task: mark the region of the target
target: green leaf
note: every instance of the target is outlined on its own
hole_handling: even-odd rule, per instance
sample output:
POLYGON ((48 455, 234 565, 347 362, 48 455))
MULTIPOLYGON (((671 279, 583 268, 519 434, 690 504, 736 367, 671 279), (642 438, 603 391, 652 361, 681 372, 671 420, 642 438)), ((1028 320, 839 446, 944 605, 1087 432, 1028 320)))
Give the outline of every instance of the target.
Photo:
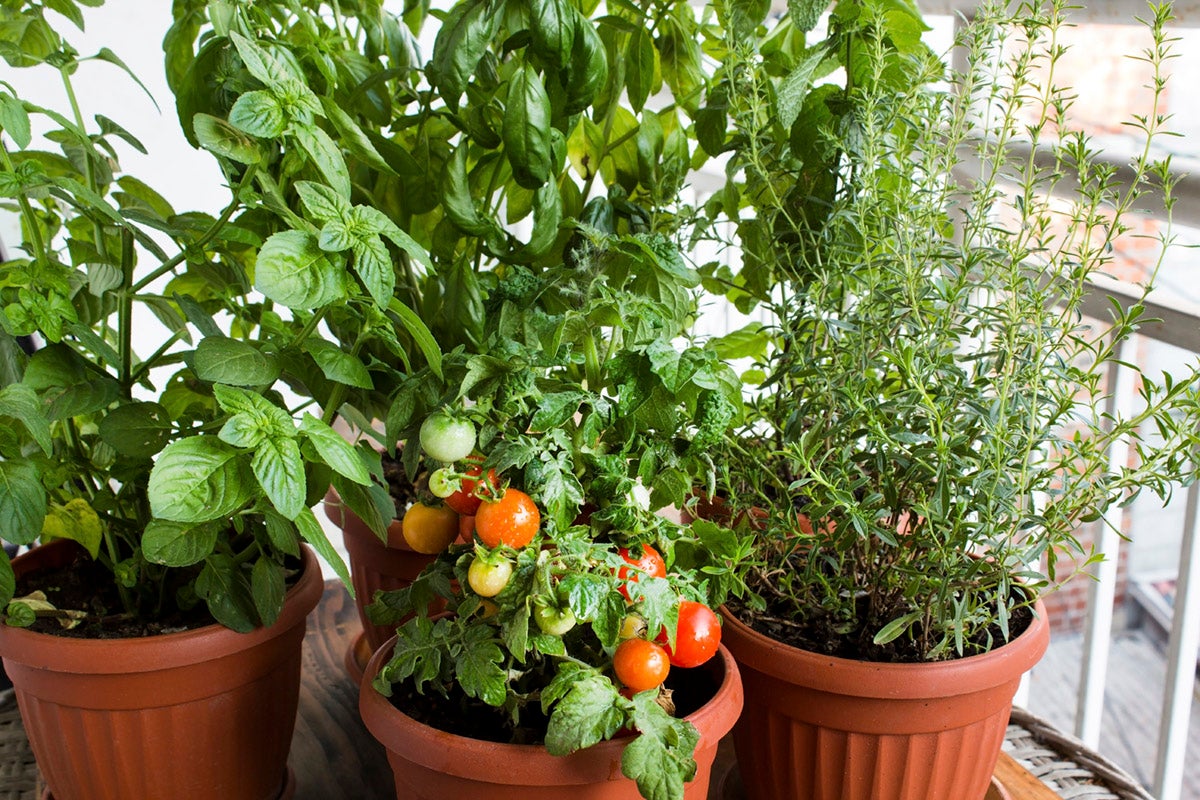
POLYGON ((541 431, 546 431, 561 425, 571 418, 578 409, 585 395, 582 391, 572 391, 552 393, 543 396, 534 415, 529 424, 529 429, 536 432, 541 431))
POLYGON ((102 47, 93 58, 116 66, 120 69, 138 85, 149 99, 157 111, 161 111, 154 96, 136 73, 115 53, 107 47, 102 47))
POLYGON ((9 135, 20 150, 24 150, 31 142, 30 118, 24 106, 19 99, 7 94, 0 94, 0 129, 9 135))
POLYGON ((333 264, 319 246, 317 236, 297 230, 290 230, 274 234, 265 242, 258 256, 255 273, 255 287, 271 300, 293 309, 312 310, 342 299, 345 295, 344 272, 333 264))
POLYGON ((248 582, 243 572, 230 556, 222 554, 215 554, 208 557, 194 584, 197 595, 206 600, 210 612, 218 622, 240 633, 247 633, 257 628, 258 620, 248 582))
POLYGON ((356 240, 352 246, 355 271, 375 303, 381 307, 386 307, 392 296, 395 285, 395 275, 390 255, 380 236, 371 236, 356 240))
POLYGON ((193 118, 193 128, 197 140, 201 147, 218 156, 226 158, 241 164, 257 164, 263 159, 263 153, 256 141, 230 122, 204 113, 196 113, 193 118))
POLYGON ((93 559, 98 555, 102 537, 102 524, 99 516, 87 501, 81 498, 73 498, 64 505, 53 505, 49 509, 42 526, 42 537, 49 539, 58 538, 76 541, 85 548, 93 559))
POLYGON ((799 117, 816 71, 823 59, 823 52, 819 49, 814 49, 798 64, 780 84, 777 97, 777 115, 780 123, 789 130, 799 117))
POLYGON ((348 169, 340 148, 324 130, 314 125, 298 125, 292 129, 301 147, 330 186, 345 198, 350 198, 351 184, 348 169))
POLYGON ((659 706, 652 692, 644 692, 634 696, 634 725, 642 733, 628 744, 622 754, 622 771, 625 776, 635 781, 642 796, 648 800, 672 800, 683 796, 685 784, 694 778, 697 770, 693 755, 700 737, 693 725, 685 720, 672 718, 659 706))
POLYGON ((333 98, 323 97, 321 101, 326 116, 333 125, 338 137, 338 141, 358 160, 376 172, 394 176, 399 175, 380 153, 371 140, 350 115, 343 110, 333 98))
POLYGON ((921 619, 922 611, 915 611, 892 620, 880 629, 873 638, 873 643, 877 645, 886 644, 894 640, 911 628, 914 623, 921 619))
POLYGON ((551 149, 551 110, 549 98, 537 72, 530 65, 522 65, 510 79, 506 99, 502 133, 506 154, 512 167, 514 180, 525 188, 536 189, 548 181, 553 168, 551 149))
POLYGON ((477 236, 484 236, 490 231, 490 227, 485 219, 480 215, 471 192, 467 171, 467 145, 464 143, 459 145, 447 163, 444 178, 442 182, 442 202, 445 213, 450 222, 467 234, 477 236))
POLYGON ((53 452, 53 442, 51 436, 50 423, 43 410, 42 403, 33 389, 24 384, 14 383, 0 389, 0 415, 20 421, 47 456, 53 452))
POLYGON ((788 0, 788 9, 792 20, 798 31, 806 33, 814 29, 822 14, 830 5, 829 0, 788 0))
POLYGON ((407 233, 400 228, 380 210, 369 206, 356 206, 354 210, 358 218, 363 222, 377 227, 377 232, 385 237, 432 273, 436 271, 433 263, 427 251, 407 233))
POLYGON ((574 20, 575 10, 573 4, 567 0, 530 0, 529 5, 530 27, 532 35, 532 45, 534 52, 556 67, 562 67, 569 62, 574 42, 575 28, 574 20))
POLYGON ((207 382, 247 387, 271 385, 280 375, 282 368, 275 357, 264 353, 253 345, 243 341, 222 337, 207 337, 200 341, 193 355, 192 366, 198 378, 207 382))
POLYGON ((255 563, 251 573, 251 593, 255 607, 264 626, 270 626, 276 621, 283 607, 286 590, 286 583, 282 567, 266 556, 261 556, 255 563))
POLYGON ((455 676, 460 686, 468 695, 479 699, 492 706, 498 707, 504 704, 507 694, 507 671, 503 668, 504 654, 488 626, 471 626, 464 629, 462 646, 455 661, 455 676))
POLYGON ((570 115, 589 108, 608 81, 609 72, 608 57, 604 44, 592 21, 577 10, 573 14, 575 32, 571 56, 565 67, 567 96, 564 109, 570 115))
POLYGON ((333 381, 358 388, 369 389, 374 388, 370 374, 361 360, 346 352, 333 343, 320 339, 308 339, 303 348, 309 353, 320 368, 325 377, 333 381))
POLYGON ((166 408, 155 402, 131 402, 115 407, 100 421, 99 432, 100 438, 120 454, 136 458, 151 458, 167 445, 174 430, 174 424, 166 408))
POLYGON ((402 325, 413 339, 425 358, 431 370, 437 377, 442 378, 442 354, 436 340, 423 320, 414 311, 393 297, 388 306, 389 311, 398 317, 402 325))
POLYGON ((301 535, 332 568, 343 582, 351 596, 355 596, 348 567, 331 543, 311 509, 305 508, 296 517, 294 521, 301 535))
POLYGON ((46 405, 46 417, 53 421, 90 414, 111 405, 120 395, 120 384, 108 374, 93 367, 65 344, 55 344, 36 351, 27 364, 23 380, 26 385, 39 393, 46 405))
POLYGON ((457 110, 459 101, 496 31, 502 15, 494 11, 486 0, 468 0, 454 7, 447 16, 438 31, 427 73, 428 80, 438 89, 441 96, 452 110, 457 110))
POLYGON ((229 413, 249 418, 257 428, 269 437, 292 437, 296 436, 294 423, 290 414, 261 395, 241 388, 218 384, 213 386, 213 393, 221 408, 229 413))
POLYGON ((656 71, 657 55, 652 38, 646 29, 638 27, 631 33, 625 52, 626 63, 625 68, 626 88, 630 105, 635 112, 640 112, 652 90, 656 71))
POLYGON ((299 536, 294 524, 270 508, 263 508, 262 512, 267 535, 272 545, 279 551, 299 558, 301 552, 299 536))
POLYGON ((235 31, 230 31, 229 36, 236 48, 246 69, 256 78, 269 87, 278 89, 288 86, 290 82, 304 82, 304 74, 296 71, 286 60, 277 58, 253 40, 235 31))
POLYGON ((146 559, 152 562, 170 567, 186 567, 200 562, 212 553, 216 545, 218 534, 218 526, 212 524, 192 525, 153 518, 147 525, 142 535, 142 551, 146 559))
POLYGON ((268 498, 280 514, 289 519, 294 519, 305 509, 306 491, 304 464, 298 443, 291 437, 271 437, 264 440, 256 448, 251 461, 253 471, 268 498))
POLYGON ((322 224, 332 221, 343 221, 349 214, 351 210, 351 204, 347 199, 334 190, 322 184, 309 181, 296 181, 295 187, 306 210, 315 220, 322 224))
POLYGON ((316 449, 322 460, 337 473, 358 484, 365 486, 370 485, 370 474, 357 449, 326 424, 310 414, 305 414, 301 419, 299 428, 302 435, 306 436, 316 449))
POLYGON ((545 742, 546 749, 553 755, 563 756, 612 737, 624 723, 623 715, 617 706, 620 697, 612 682, 594 670, 584 669, 565 670, 561 669, 551 683, 551 696, 562 696, 554 705, 549 720, 545 742))
POLYGON ((769 339, 769 335, 760 322, 751 322, 741 328, 711 340, 709 345, 723 361, 733 360, 743 358, 751 358, 760 359, 765 358, 769 339))
POLYGON ((229 124, 236 129, 258 138, 274 138, 280 136, 287 126, 287 119, 282 105, 269 91, 256 90, 241 94, 229 112, 229 124))
POLYGON ((39 537, 47 511, 47 494, 41 483, 38 470, 28 462, 3 459, 0 463, 0 527, 6 540, 16 544, 30 544, 39 537))
POLYGON ((195 436, 174 442, 163 450, 151 471, 147 490, 153 515, 162 519, 188 523, 197 523, 226 518, 242 508, 252 497, 253 480, 247 463, 239 451, 213 436, 195 436))
POLYGON ((0 548, 0 609, 6 608, 13 598, 15 594, 15 575, 12 569, 8 554, 3 548, 0 548))

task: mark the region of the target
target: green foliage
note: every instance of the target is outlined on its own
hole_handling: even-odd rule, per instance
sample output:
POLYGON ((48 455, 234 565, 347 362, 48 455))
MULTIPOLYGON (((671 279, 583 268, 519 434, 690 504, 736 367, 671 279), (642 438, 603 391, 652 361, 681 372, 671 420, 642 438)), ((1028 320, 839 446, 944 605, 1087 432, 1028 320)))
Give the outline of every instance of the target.
POLYGON ((1116 181, 1089 140, 1066 124, 1073 92, 1048 78, 1063 53, 1056 38, 1067 4, 984 5, 955 42, 965 72, 948 73, 919 40, 924 24, 907 4, 846 0, 833 6, 827 39, 810 43, 795 30, 809 27, 811 8, 792 3, 790 18, 756 41, 728 40, 720 74, 723 113, 732 121, 730 180, 707 207, 712 220, 737 219, 746 263, 737 275, 713 271, 705 278, 743 309, 761 303, 775 316, 769 328, 732 334, 717 346, 757 358, 761 382, 740 435, 729 442, 721 486, 731 494, 735 519, 762 526, 747 602, 782 610, 826 640, 852 639, 861 653, 887 655, 898 642, 918 659, 948 658, 986 650, 1006 640, 1013 613, 1061 580, 1055 561, 1064 552, 1086 565, 1098 557, 1081 545, 1076 528, 1148 489, 1163 495, 1195 469, 1195 374, 1178 381, 1137 372, 1142 402, 1127 416, 1110 411, 1105 374, 1120 359, 1119 348, 1141 325, 1153 274, 1130 305, 1114 303, 1107 319, 1082 320, 1092 283, 1112 262, 1129 215, 1154 190, 1171 206, 1172 178, 1150 147, 1166 122, 1158 108, 1164 90, 1168 11, 1157 6, 1148 24, 1155 43, 1143 57, 1155 68, 1154 106, 1128 124, 1146 139, 1127 180, 1116 181), (1110 469, 1106 454, 1117 439, 1128 440, 1137 458, 1110 469), (841 83, 820 80, 836 65, 845 69, 841 83), (1048 167, 1029 156, 1029 145, 1044 150, 1048 167))

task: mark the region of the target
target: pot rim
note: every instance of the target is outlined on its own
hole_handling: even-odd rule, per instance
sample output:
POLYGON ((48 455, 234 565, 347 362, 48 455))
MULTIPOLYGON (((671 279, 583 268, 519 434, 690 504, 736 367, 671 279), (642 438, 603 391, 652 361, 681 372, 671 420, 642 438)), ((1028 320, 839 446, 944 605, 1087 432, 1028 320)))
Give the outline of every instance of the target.
MULTIPOLYGON (((397 639, 394 635, 373 654, 360 685, 360 713, 369 731, 388 750, 426 768, 466 778, 497 783, 510 783, 515 765, 522 765, 521 783, 532 785, 544 785, 538 782, 551 769, 559 776, 563 770, 595 771, 597 762, 609 778, 618 773, 622 752, 631 739, 625 738, 606 740, 566 756, 552 756, 543 745, 526 745, 489 742, 445 732, 418 722, 397 709, 371 685, 383 663, 390 657, 397 639)), ((731 653, 722 644, 718 650, 724 675, 714 695, 701 708, 684 718, 695 726, 703 739, 697 750, 706 745, 715 748, 719 739, 729 732, 740 715, 744 699, 738 666, 731 653)), ((553 777, 547 775, 544 786, 556 783, 553 777)))
MULTIPOLYGON (((316 607, 324 591, 324 582, 320 566, 310 546, 301 544, 302 569, 300 578, 287 592, 284 605, 277 620, 270 627, 259 627, 245 634, 235 632, 217 623, 190 630, 151 636, 101 639, 85 639, 60 636, 0 625, 0 653, 7 660, 33 667, 69 673, 116 674, 156 671, 212 661, 251 648, 275 638, 295 626, 305 624, 309 612, 316 607)), ((34 550, 15 559, 14 567, 23 559, 38 551, 34 550)))
POLYGON ((902 663, 858 661, 804 650, 776 640, 757 631, 737 618, 727 606, 720 607, 726 638, 741 665, 778 679, 794 682, 803 674, 803 685, 831 693, 863 697, 921 700, 930 698, 963 695, 987 690, 1012 680, 1032 668, 1045 654, 1049 642, 1050 628, 1044 603, 1039 597, 1033 608, 1034 616, 1028 628, 1015 638, 988 652, 949 661, 902 663))

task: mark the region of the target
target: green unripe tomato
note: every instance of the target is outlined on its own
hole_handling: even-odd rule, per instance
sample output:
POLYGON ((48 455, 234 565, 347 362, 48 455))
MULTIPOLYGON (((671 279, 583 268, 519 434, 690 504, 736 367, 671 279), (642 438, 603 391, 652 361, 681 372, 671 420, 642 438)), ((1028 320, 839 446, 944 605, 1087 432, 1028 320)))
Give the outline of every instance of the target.
POLYGON ((537 604, 534 610, 535 621, 542 632, 549 635, 562 636, 575 627, 577 621, 573 612, 568 608, 557 608, 553 606, 537 604))
POLYGON ((430 458, 447 463, 453 463, 470 455, 476 445, 476 433, 474 425, 468 420, 455 418, 443 412, 436 412, 425 419, 420 429, 419 436, 421 448, 430 458))
POLYGON ((430 492, 435 496, 439 498, 444 499, 449 497, 459 490, 461 482, 451 477, 451 471, 447 468, 440 468, 431 472, 428 482, 430 492))
POLYGON ((490 562, 477 556, 472 562, 468 570, 468 582, 472 590, 479 596, 488 598, 496 596, 507 586, 513 571, 512 563, 506 559, 501 559, 494 562, 490 562))

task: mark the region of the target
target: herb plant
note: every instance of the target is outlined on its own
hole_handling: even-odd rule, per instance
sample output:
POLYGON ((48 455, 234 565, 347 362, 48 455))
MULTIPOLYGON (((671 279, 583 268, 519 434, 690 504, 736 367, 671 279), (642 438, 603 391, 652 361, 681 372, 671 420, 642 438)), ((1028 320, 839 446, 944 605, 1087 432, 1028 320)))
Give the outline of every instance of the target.
MULTIPOLYGON (((180 108, 198 109, 186 129, 221 160, 230 188, 230 201, 218 217, 174 210, 148 183, 120 171, 118 145, 143 149, 133 134, 108 117, 85 121, 75 103, 71 77, 85 60, 46 21, 40 3, 6 5, 3 24, 26 35, 6 38, 3 56, 11 66, 57 70, 72 104, 65 114, 42 107, 0 86, 0 192, 22 216, 22 252, 0 267, 0 413, 7 422, 0 437, 0 522, 9 540, 28 544, 40 536, 74 538, 111 572, 121 602, 100 612, 151 621, 203 601, 216 620, 240 632, 274 620, 284 599, 287 560, 305 540, 345 573, 309 506, 325 493, 331 478, 365 488, 379 471, 377 455, 349 444, 329 427, 346 392, 365 381, 357 352, 321 334, 320 323, 327 316, 360 321, 362 341, 391 341, 402 331, 437 350, 419 318, 391 298, 391 267, 360 256, 348 271, 341 250, 382 248, 380 233, 414 259, 425 253, 375 208, 351 204, 344 153, 313 121, 324 110, 301 82, 295 63, 230 30, 239 62, 229 53, 180 93, 180 108), (212 95, 196 96, 200 82, 261 123, 278 122, 282 141, 262 141, 205 110, 212 95), (354 222, 356 242, 323 251, 318 232, 354 222), (148 308, 164 327, 158 342, 134 332, 134 308, 148 308), (288 162, 294 196, 284 199, 270 168, 288 162), (16 348, 15 337, 36 333, 45 345, 28 359, 16 348), (32 132, 39 131, 61 152, 34 150, 32 132), (302 203, 324 230, 296 213, 302 203)), ((0 564, 0 596, 12 625, 33 622, 31 606, 13 599, 13 576, 6 556, 0 564)), ((66 0, 53 6, 82 28, 81 4, 66 0)), ((232 20, 233 5, 214 3, 211 9, 232 20)), ((95 58, 124 66, 105 49, 95 58)))
POLYGON ((1085 566, 1099 557, 1078 539, 1077 527, 1148 488, 1162 494, 1194 471, 1196 373, 1181 380, 1134 371, 1142 402, 1127 416, 1112 412, 1105 376, 1141 323, 1163 250, 1132 304, 1113 303, 1105 319, 1084 320, 1085 301, 1115 257, 1115 244, 1130 232, 1130 217, 1156 194, 1170 214, 1173 201, 1169 159, 1158 159, 1151 143, 1166 132, 1162 112, 1169 9, 1155 5, 1147 22, 1154 43, 1141 57, 1154 67, 1153 106, 1126 124, 1143 140, 1120 180, 1085 135, 1070 128, 1071 90, 1056 80, 1066 3, 983 6, 957 39, 966 71, 947 71, 918 39, 923 25, 914 9, 890 3, 842 0, 831 11, 828 39, 809 45, 802 34, 814 21, 793 13, 763 38, 725 41, 721 73, 731 121, 729 182, 708 207, 714 219, 735 218, 746 257, 741 274, 713 273, 710 283, 744 308, 759 304, 772 311, 773 325, 739 331, 724 343, 765 354, 744 430, 730 441, 723 486, 742 524, 760 526, 745 610, 782 619, 809 648, 880 661, 945 659, 986 651, 1019 632, 1018 617, 1061 578, 1056 561, 1065 552, 1085 566), (1126 439, 1137 457, 1110 471, 1106 454, 1117 439, 1126 439), (836 64, 846 69, 837 81, 809 82, 836 64))

